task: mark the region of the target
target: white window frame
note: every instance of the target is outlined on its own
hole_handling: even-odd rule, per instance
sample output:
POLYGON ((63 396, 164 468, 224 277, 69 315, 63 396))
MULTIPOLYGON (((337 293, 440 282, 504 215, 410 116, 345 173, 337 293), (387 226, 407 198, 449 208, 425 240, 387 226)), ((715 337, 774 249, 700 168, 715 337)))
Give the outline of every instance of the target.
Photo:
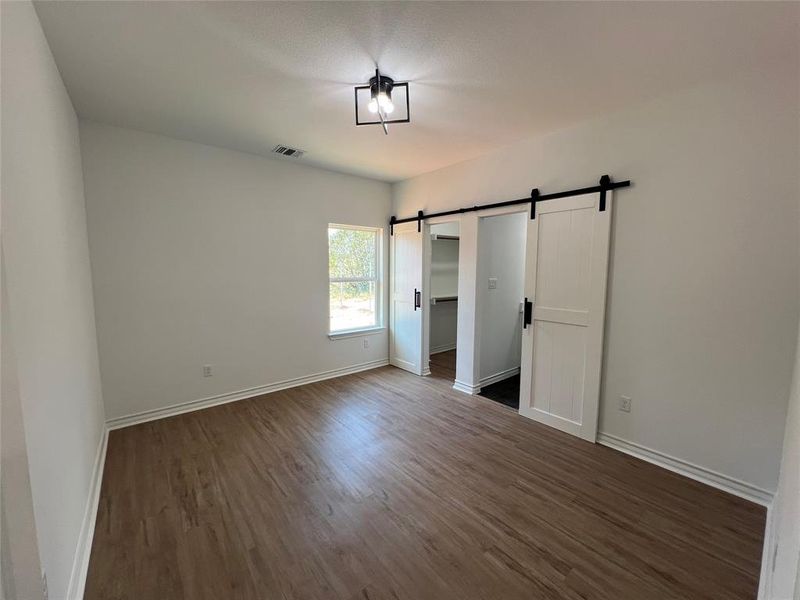
MULTIPOLYGON (((338 229, 347 229, 361 231, 367 231, 375 234, 375 277, 331 277, 328 271, 328 338, 333 339, 346 338, 379 333, 385 329, 383 322, 383 290, 384 284, 383 261, 383 228, 376 227, 328 223, 326 231, 326 235, 331 228, 338 229), (330 310, 330 283, 372 282, 375 281, 375 308, 376 324, 361 328, 333 331, 330 330, 331 317, 330 310)), ((328 245, 328 259, 330 254, 330 247, 327 234, 326 241, 328 245)), ((328 260, 328 269, 331 261, 328 260)))

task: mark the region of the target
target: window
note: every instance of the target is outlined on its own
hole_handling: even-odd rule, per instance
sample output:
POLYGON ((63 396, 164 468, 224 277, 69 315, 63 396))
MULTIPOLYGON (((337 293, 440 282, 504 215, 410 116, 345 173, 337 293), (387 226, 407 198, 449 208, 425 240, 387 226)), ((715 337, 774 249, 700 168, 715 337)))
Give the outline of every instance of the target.
POLYGON ((329 225, 328 230, 329 256, 329 333, 356 331, 380 327, 381 321, 380 307, 381 287, 380 251, 382 236, 382 229, 339 225, 329 225))

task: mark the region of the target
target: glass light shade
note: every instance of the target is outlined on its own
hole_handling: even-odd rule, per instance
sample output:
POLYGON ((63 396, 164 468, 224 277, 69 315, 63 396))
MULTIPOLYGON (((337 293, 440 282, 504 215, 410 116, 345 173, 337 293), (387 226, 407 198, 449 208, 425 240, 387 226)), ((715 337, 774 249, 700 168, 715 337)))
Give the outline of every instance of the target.
POLYGON ((387 114, 391 114, 394 110, 394 106, 389 96, 385 93, 380 93, 377 100, 382 110, 387 114))

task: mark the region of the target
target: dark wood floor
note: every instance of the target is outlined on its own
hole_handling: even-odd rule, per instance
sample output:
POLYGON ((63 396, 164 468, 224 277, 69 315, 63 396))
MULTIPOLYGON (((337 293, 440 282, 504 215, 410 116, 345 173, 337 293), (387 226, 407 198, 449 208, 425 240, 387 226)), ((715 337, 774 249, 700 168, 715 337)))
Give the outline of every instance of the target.
POLYGON ((456 373, 456 350, 441 352, 435 354, 431 354, 429 364, 432 375, 441 379, 448 380, 452 383, 455 379, 456 373))
POLYGON ((765 514, 760 507, 607 448, 590 444, 525 419, 501 404, 453 391, 451 376, 416 377, 391 366, 111 432, 85 598, 90 599, 253 599, 396 600, 681 599, 755 599, 765 514))

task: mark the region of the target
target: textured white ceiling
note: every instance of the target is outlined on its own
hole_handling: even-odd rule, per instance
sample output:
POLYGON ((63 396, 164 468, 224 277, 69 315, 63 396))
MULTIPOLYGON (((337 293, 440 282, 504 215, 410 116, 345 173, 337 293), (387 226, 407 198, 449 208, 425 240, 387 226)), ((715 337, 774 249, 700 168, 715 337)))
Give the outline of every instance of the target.
POLYGON ((653 3, 341 2, 38 2, 36 6, 53 52, 78 114, 83 118, 265 155, 278 143, 307 150, 306 163, 387 180, 402 179, 478 155, 518 139, 554 129, 735 71, 786 62, 797 49, 799 3, 653 3), (377 127, 354 127, 352 86, 364 83, 374 72, 376 61, 387 76, 411 82, 412 123, 392 126, 388 137, 377 127))

